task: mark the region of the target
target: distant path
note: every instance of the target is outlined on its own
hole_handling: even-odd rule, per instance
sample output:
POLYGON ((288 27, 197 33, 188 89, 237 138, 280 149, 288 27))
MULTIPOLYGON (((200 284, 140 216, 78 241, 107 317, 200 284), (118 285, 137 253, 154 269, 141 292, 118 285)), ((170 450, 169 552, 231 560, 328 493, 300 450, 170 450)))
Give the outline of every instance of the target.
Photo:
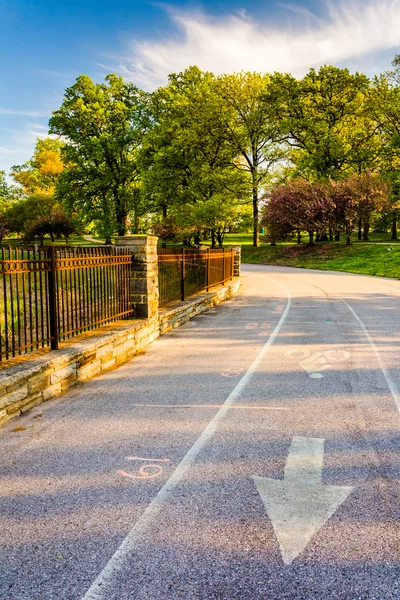
POLYGON ((400 514, 399 430, 400 386, 400 281, 356 275, 244 264, 242 291, 238 296, 154 342, 146 354, 36 409, 17 421, 25 430, 13 432, 15 420, 1 431, 0 598, 7 600, 338 600, 399 600, 400 570, 399 522, 400 514))
POLYGON ((104 243, 104 240, 101 240, 97 239, 90 235, 82 235, 83 239, 92 243, 100 244, 104 243))

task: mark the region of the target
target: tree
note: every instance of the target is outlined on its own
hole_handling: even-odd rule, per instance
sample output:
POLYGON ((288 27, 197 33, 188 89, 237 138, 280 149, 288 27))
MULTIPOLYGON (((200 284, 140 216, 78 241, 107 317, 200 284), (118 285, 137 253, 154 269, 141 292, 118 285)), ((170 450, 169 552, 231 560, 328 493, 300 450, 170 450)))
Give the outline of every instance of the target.
POLYGON ((379 174, 375 174, 371 172, 354 174, 338 182, 330 181, 328 192, 332 201, 335 206, 335 220, 338 227, 345 231, 347 245, 351 245, 351 235, 356 222, 361 218, 368 224, 373 213, 381 212, 388 209, 390 205, 390 199, 391 187, 389 183, 381 178, 379 174))
POLYGON ((340 179, 350 170, 361 164, 365 166, 371 159, 372 140, 376 134, 376 129, 369 123, 367 128, 364 122, 368 117, 367 102, 370 86, 370 80, 363 74, 350 74, 349 70, 328 66, 322 66, 317 73, 313 68, 303 79, 299 80, 288 74, 274 74, 264 96, 265 102, 271 106, 286 143, 296 152, 291 156, 296 160, 297 174, 312 180, 340 179))
POLYGON ((334 206, 327 191, 327 186, 322 183, 314 183, 301 179, 296 179, 275 188, 266 200, 262 213, 262 222, 268 230, 269 241, 274 243, 294 232, 300 233, 307 230, 309 236, 309 246, 314 244, 314 233, 324 231, 334 223, 334 206))
POLYGON ((208 218, 218 204, 221 214, 226 207, 246 201, 247 188, 245 174, 234 165, 236 150, 232 146, 226 124, 227 107, 217 90, 215 77, 210 73, 204 73, 195 66, 181 72, 170 76, 168 85, 156 91, 153 97, 153 110, 155 126, 144 142, 141 154, 141 161, 145 191, 156 212, 161 211, 163 220, 170 224, 172 219, 180 231, 189 232, 199 241, 202 228, 211 228, 213 245, 217 236, 216 226, 221 234, 220 226, 208 218))
POLYGON ((261 187, 272 167, 284 158, 285 154, 281 145, 278 143, 281 137, 279 129, 272 117, 270 104, 264 98, 270 82, 270 76, 247 72, 230 75, 224 75, 219 78, 219 91, 230 110, 226 120, 226 126, 228 130, 231 143, 240 159, 234 162, 236 168, 244 170, 250 175, 251 181, 253 216, 253 245, 258 248, 259 242, 259 211, 260 191, 261 187))
POLYGON ((148 94, 114 74, 106 76, 106 83, 96 84, 87 76, 78 77, 75 84, 66 90, 63 103, 50 120, 50 132, 66 137, 67 143, 63 149, 62 155, 69 168, 61 176, 57 191, 58 196, 65 199, 68 206, 84 214, 88 221, 94 219, 98 223, 102 222, 109 243, 111 232, 116 228, 118 235, 125 235, 127 227, 127 218, 133 202, 134 192, 139 176, 137 161, 137 153, 147 132, 151 125, 148 94))
POLYGON ((7 212, 9 209, 13 201, 20 195, 20 191, 14 186, 12 186, 7 183, 5 171, 0 171, 0 243, 6 235, 11 232, 10 224, 7 212))
POLYGON ((28 221, 25 225, 24 231, 26 240, 31 241, 37 237, 43 242, 46 235, 50 236, 53 243, 55 238, 59 239, 63 236, 68 244, 69 237, 76 231, 75 223, 58 207, 53 207, 48 216, 41 216, 32 221, 28 221))
POLYGON ((396 55, 392 63, 394 69, 380 76, 375 78, 374 82, 371 106, 371 111, 378 125, 379 130, 382 137, 381 166, 381 172, 385 174, 392 186, 392 239, 397 240, 397 231, 398 211, 400 200, 400 83, 400 55, 396 55))
POLYGON ((18 233, 22 233, 28 240, 38 237, 42 240, 45 235, 50 235, 53 242, 56 237, 64 236, 67 241, 69 237, 76 229, 76 224, 73 218, 69 215, 67 215, 52 194, 33 194, 27 197, 13 202, 5 212, 4 215, 5 223, 9 231, 14 231, 18 233))
POLYGON ((49 193, 53 193, 59 177, 64 170, 64 166, 61 155, 61 151, 65 143, 59 139, 50 138, 38 139, 36 143, 35 150, 32 158, 22 165, 12 167, 11 175, 16 182, 21 185, 26 194, 49 193))

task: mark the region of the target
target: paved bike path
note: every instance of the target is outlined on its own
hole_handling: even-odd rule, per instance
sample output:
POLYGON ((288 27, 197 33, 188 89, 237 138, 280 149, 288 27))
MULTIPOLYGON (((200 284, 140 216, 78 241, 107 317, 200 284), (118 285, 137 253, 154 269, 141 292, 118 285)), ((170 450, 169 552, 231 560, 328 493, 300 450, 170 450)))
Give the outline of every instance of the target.
POLYGON ((155 342, 144 356, 32 412, 19 422, 27 429, 13 434, 11 424, 0 433, 2 448, 0 597, 6 599, 131 600, 216 599, 220 600, 329 599, 399 599, 399 396, 400 282, 348 275, 245 266, 241 295, 155 342))

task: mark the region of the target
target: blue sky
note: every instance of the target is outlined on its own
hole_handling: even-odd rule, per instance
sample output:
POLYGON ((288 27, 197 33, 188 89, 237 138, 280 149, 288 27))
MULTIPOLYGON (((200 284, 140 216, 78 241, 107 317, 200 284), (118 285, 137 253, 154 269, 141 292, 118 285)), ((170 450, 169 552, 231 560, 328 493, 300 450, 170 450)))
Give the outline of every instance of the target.
POLYGON ((12 165, 24 163, 31 155, 36 138, 46 136, 48 117, 61 103, 65 88, 73 83, 77 75, 85 73, 100 82, 108 72, 116 71, 149 91, 165 82, 168 74, 194 64, 217 73, 244 70, 268 71, 287 71, 301 77, 310 67, 326 63, 344 66, 373 75, 389 68, 393 56, 400 51, 400 0, 280 0, 255 0, 249 3, 238 0, 223 0, 192 2, 177 0, 153 3, 142 0, 115 0, 111 2, 84 0, 30 2, 23 0, 17 2, 0 0, 1 95, 0 100, 0 169, 8 170, 12 165))

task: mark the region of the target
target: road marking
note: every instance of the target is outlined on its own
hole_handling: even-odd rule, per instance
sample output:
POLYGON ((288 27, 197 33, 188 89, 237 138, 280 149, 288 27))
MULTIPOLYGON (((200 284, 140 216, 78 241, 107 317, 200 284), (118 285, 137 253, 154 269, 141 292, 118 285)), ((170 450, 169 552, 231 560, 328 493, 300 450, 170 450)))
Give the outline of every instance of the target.
POLYGON ((256 322, 254 323, 250 323, 245 326, 245 329, 253 330, 251 329, 257 329, 257 328, 259 324, 260 323, 256 322))
MULTIPOLYGON (((133 404, 133 406, 140 407, 151 407, 174 408, 217 408, 221 408, 225 405, 199 404, 175 404, 171 405, 165 404, 133 404)), ((230 411, 232 409, 261 410, 272 410, 291 411, 292 409, 288 407, 261 406, 252 406, 238 405, 234 405, 229 407, 230 411)))
POLYGON ((136 461, 140 461, 159 462, 170 462, 170 459, 156 459, 152 458, 136 457, 126 457, 126 460, 136 461))
POLYGON ((243 369, 241 368, 228 368, 221 372, 221 374, 222 376, 227 377, 236 377, 242 374, 243 373, 243 369))
POLYGON ((330 369, 332 367, 331 362, 343 362, 350 359, 351 355, 349 352, 342 350, 331 350, 323 352, 321 351, 311 354, 308 350, 299 350, 292 350, 285 353, 286 357, 294 359, 298 361, 300 366, 307 372, 309 373, 309 377, 315 379, 319 379, 323 378, 321 371, 330 369))
POLYGON ((287 295, 287 302, 286 307, 278 323, 256 358, 230 394, 223 405, 209 423, 203 432, 184 457, 176 469, 137 521, 124 540, 81 600, 102 600, 107 599, 107 586, 124 566, 124 562, 129 553, 134 550, 136 544, 145 533, 147 529, 162 509, 177 486, 190 468, 205 445, 213 436, 216 431, 220 421, 225 417, 234 402, 239 398, 257 370, 260 363, 274 342, 287 318, 291 305, 291 293, 283 284, 276 280, 268 278, 282 287, 287 295))
POLYGON ((347 498, 354 488, 349 486, 333 486, 321 484, 322 476, 324 445, 324 439, 316 438, 294 437, 288 455, 284 472, 284 480, 279 480, 254 476, 253 478, 275 532, 280 548, 283 561, 288 566, 303 551, 311 539, 347 498))
POLYGON ((342 298, 339 299, 345 304, 361 326, 376 357, 380 367, 386 380, 387 384, 400 413, 400 393, 398 388, 395 382, 392 378, 388 370, 382 360, 379 351, 376 346, 365 325, 361 319, 352 307, 342 298))
POLYGON ((134 479, 148 479, 158 477, 163 471, 162 466, 152 463, 159 462, 170 462, 170 459, 158 459, 138 457, 126 457, 126 460, 135 461, 145 462, 149 462, 152 464, 142 465, 139 469, 139 475, 134 475, 123 470, 119 470, 118 474, 134 479), (156 470, 154 473, 154 468, 156 470))

